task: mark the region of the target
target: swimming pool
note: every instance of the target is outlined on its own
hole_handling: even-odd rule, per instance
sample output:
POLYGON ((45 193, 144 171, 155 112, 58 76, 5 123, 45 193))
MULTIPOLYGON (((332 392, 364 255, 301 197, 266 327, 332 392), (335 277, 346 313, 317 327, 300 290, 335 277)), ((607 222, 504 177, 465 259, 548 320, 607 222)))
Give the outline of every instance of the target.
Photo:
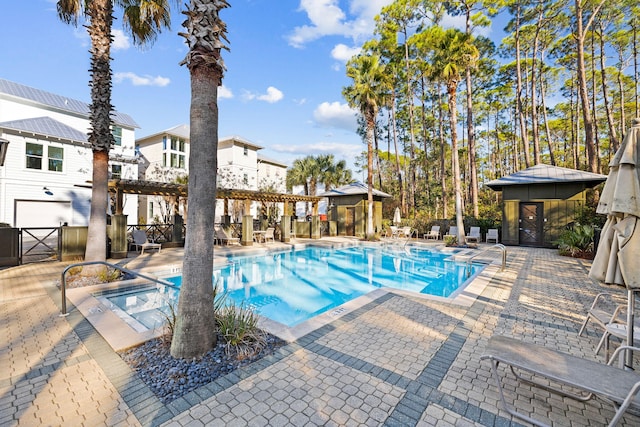
MULTIPOLYGON (((272 253, 258 256, 229 258, 228 264, 214 269, 214 282, 227 294, 229 299, 237 304, 244 303, 264 317, 291 327, 379 288, 390 288, 447 298, 463 288, 485 265, 455 261, 451 253, 417 247, 389 247, 364 245, 337 249, 310 247, 300 250, 272 253)), ((164 278, 174 286, 150 286, 138 291, 131 289, 110 295, 108 290, 102 296, 125 313, 147 328, 154 328, 164 319, 158 309, 167 311, 168 304, 177 302, 178 291, 181 284, 181 276, 164 278)))

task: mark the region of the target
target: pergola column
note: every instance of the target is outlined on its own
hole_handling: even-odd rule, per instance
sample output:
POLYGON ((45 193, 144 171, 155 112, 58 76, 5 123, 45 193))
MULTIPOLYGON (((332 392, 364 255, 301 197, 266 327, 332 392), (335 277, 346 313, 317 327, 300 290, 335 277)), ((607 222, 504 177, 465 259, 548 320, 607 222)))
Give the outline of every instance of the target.
POLYGON ((223 211, 222 222, 225 227, 229 227, 231 223, 231 218, 229 214, 229 199, 224 197, 223 202, 223 211))
POLYGON ((123 191, 119 188, 116 192, 116 200, 115 213, 111 218, 111 222, 110 229, 107 234, 111 240, 111 258, 121 259, 127 257, 128 243, 126 236, 127 228, 127 215, 123 215, 123 191))
POLYGON ((311 239, 320 239, 321 235, 320 230, 320 220, 318 212, 318 202, 314 201, 312 204, 311 228, 311 239))
POLYGON ((291 238, 291 202, 285 202, 283 208, 283 214, 281 218, 281 241, 286 243, 290 242, 291 238))
POLYGON ((252 199, 244 199, 244 213, 242 221, 242 230, 241 245, 246 246, 253 246, 253 217, 251 214, 251 207, 252 199))

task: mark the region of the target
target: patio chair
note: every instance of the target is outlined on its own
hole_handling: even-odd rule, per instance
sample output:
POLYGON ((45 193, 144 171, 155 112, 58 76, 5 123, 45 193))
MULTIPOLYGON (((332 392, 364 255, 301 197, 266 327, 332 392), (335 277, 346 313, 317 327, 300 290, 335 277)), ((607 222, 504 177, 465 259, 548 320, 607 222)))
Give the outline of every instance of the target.
POLYGON ((487 243, 491 240, 495 242, 496 244, 499 243, 498 229, 488 229, 487 232, 485 239, 485 240, 487 243))
POLYGON ((540 388, 579 401, 586 401, 597 396, 613 404, 615 414, 608 426, 615 426, 630 407, 638 408, 637 396, 640 389, 640 374, 615 367, 613 363, 616 357, 624 358, 624 350, 629 349, 637 352, 640 348, 624 346, 617 349, 611 361, 605 364, 556 351, 536 344, 526 343, 516 339, 497 335, 490 338, 481 360, 489 360, 491 364, 491 371, 497 386, 503 407, 512 415, 535 425, 546 425, 520 412, 508 404, 505 397, 501 379, 497 368, 501 363, 509 367, 512 374, 519 380, 534 388, 526 388, 527 392, 540 388), (568 386, 580 392, 573 393, 557 386, 568 386), (528 373, 526 377, 521 377, 520 372, 528 373))
POLYGON ((579 337, 583 335, 589 321, 591 321, 602 329, 604 333, 596 349, 596 354, 598 353, 607 339, 606 332, 606 328, 607 324, 616 323, 627 323, 623 315, 626 308, 626 303, 623 298, 607 292, 603 292, 596 295, 590 307, 578 333, 579 337))
POLYGON ((240 244, 240 239, 235 237, 230 236, 226 229, 221 226, 214 227, 215 232, 214 243, 217 241, 223 244, 227 245, 230 243, 236 244, 240 244))
POLYGON ((275 228, 273 227, 268 227, 265 232, 264 237, 264 243, 268 243, 270 241, 273 243, 275 243, 275 235, 274 237, 275 228))
POLYGON ((132 236, 133 240, 132 244, 135 248, 136 252, 139 248, 141 256, 144 252, 144 248, 151 249, 157 249, 159 253, 161 249, 161 243, 149 242, 145 230, 136 229, 132 230, 132 236))
POLYGON ((466 242, 471 242, 478 243, 481 239, 480 227, 479 227, 473 226, 475 227, 470 227, 470 232, 465 237, 466 242))
POLYGON ((423 235, 423 238, 428 240, 430 239, 439 240, 440 238, 440 226, 438 225, 432 225, 431 230, 423 235))
POLYGON ((400 229, 399 232, 402 236, 402 237, 411 238, 412 234, 412 228, 409 226, 405 226, 400 229))
POLYGON ((391 236, 388 237, 394 238, 398 238, 399 236, 399 228, 396 226, 390 226, 389 229, 390 227, 391 236))

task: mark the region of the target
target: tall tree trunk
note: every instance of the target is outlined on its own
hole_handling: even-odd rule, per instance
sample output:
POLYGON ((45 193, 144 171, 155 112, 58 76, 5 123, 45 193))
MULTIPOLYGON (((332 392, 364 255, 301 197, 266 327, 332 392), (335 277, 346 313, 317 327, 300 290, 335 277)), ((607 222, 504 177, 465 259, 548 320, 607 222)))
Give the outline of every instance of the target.
POLYGON ((616 127, 608 95, 608 87, 605 60, 604 28, 601 22, 599 36, 600 46, 600 63, 602 86, 602 93, 605 109, 609 133, 610 142, 613 152, 616 152, 619 146, 618 135, 617 137, 616 127))
POLYGON ((398 143, 396 122, 395 109, 396 100, 394 91, 394 97, 393 101, 391 105, 392 123, 393 129, 393 138, 395 155, 396 173, 400 198, 400 202, 401 206, 406 205, 406 193, 404 187, 402 171, 401 163, 399 158, 398 143))
POLYGON ((463 244, 465 240, 465 234, 463 218, 462 197, 460 171, 457 141, 457 115, 456 100, 457 82, 451 81, 447 83, 449 115, 450 115, 452 154, 452 172, 454 181, 455 193, 456 219, 456 223, 458 230, 457 240, 459 244, 463 244))
MULTIPOLYGON (((472 85, 471 67, 468 65, 465 70, 466 88, 467 125, 469 155, 470 177, 470 185, 471 199, 473 214, 475 218, 479 218, 478 195, 479 191, 477 167, 476 162, 476 148, 472 93, 473 92, 472 85)), ((465 4, 465 10, 466 34, 470 37, 472 36, 471 19, 471 10, 468 4, 465 4)))
MULTIPOLYGON (((110 63, 111 30, 113 18, 113 4, 111 0, 95 0, 88 5, 87 12, 90 18, 90 24, 88 30, 91 41, 91 55, 90 59, 91 89, 90 120, 93 125, 88 137, 93 153, 92 194, 90 215, 85 256, 85 261, 106 261, 106 241, 107 212, 109 200, 108 193, 108 171, 109 151, 113 141, 113 137, 111 133, 111 82, 112 74, 110 63)), ((103 266, 88 266, 83 269, 82 275, 92 275, 106 268, 103 266)))
POLYGON ((365 240, 372 240, 374 236, 373 223, 373 212, 374 208, 373 193, 373 172, 372 168, 373 164, 373 143, 375 128, 375 111, 368 111, 365 118, 366 124, 367 155, 368 164, 367 168, 368 202, 366 232, 365 240))
POLYGON ((525 167, 529 167, 531 165, 528 135, 523 108, 522 95, 522 76, 521 65, 520 30, 521 8, 520 3, 518 3, 516 14, 516 25, 514 37, 515 39, 516 65, 516 112, 519 122, 521 138, 524 153, 525 167))
MULTIPOLYGON (((543 117, 545 124, 545 131, 547 138, 548 147, 551 165, 556 167, 556 161, 555 157, 551 131, 550 130, 548 118, 547 114, 547 110, 545 98, 546 98, 546 93, 544 79, 541 72, 540 86, 541 92, 541 98, 543 117)), ((543 65, 545 61, 541 60, 541 68, 543 65)))
POLYGON ((409 201, 410 207, 402 207, 404 215, 408 216, 406 210, 408 208, 414 211, 415 207, 415 131, 414 127, 413 94, 411 88, 411 77, 408 46, 408 36, 407 36, 406 28, 404 29, 405 51, 406 81, 407 89, 407 98, 409 117, 410 152, 409 173, 409 201))
POLYGON ((592 117, 587 88, 587 84, 585 64, 584 45, 586 35, 596 15, 606 0, 601 0, 600 4, 594 9, 586 24, 583 22, 584 16, 583 0, 575 0, 575 11, 576 30, 575 28, 577 73, 579 94, 582 108, 583 123, 585 138, 585 145, 587 156, 587 165, 590 172, 596 173, 598 169, 597 164, 597 155, 595 143, 594 123, 592 117))
POLYGON ((439 115, 438 119, 439 125, 439 135, 441 151, 440 154, 440 167, 441 179, 442 201, 443 206, 442 219, 448 219, 448 210, 447 206, 448 202, 446 179, 446 143, 444 135, 444 119, 442 98, 441 97, 442 93, 438 84, 437 88, 438 98, 438 107, 439 115))

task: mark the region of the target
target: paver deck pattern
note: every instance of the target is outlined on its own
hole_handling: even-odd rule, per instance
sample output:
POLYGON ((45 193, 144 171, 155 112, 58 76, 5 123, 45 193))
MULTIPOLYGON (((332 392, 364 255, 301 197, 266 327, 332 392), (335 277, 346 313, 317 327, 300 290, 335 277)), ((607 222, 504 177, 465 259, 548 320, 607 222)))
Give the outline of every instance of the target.
MULTIPOLYGON (((587 278, 590 261, 561 257, 552 249, 508 247, 507 270, 496 275, 479 298, 468 308, 436 300, 389 293, 278 350, 275 354, 217 380, 165 406, 148 389, 81 315, 71 307, 69 317, 60 317, 60 295, 55 283, 66 264, 54 263, 33 264, 0 271, 0 426, 62 425, 113 426, 157 425, 176 426, 304 426, 308 425, 339 426, 492 426, 521 425, 502 409, 488 364, 479 362, 488 338, 494 334, 504 334, 602 362, 604 356, 593 354, 600 335, 592 329, 583 337, 576 336, 586 308, 602 287, 587 278)), ((559 426, 601 426, 614 415, 610 405, 597 399, 582 403, 519 384, 507 377, 505 386, 509 402, 542 421, 559 426)), ((159 254, 148 254, 127 260, 129 269, 180 263, 180 250, 164 250, 159 254)), ((640 417, 625 415, 622 425, 640 425, 640 417)), ((623 289, 605 288, 622 294, 623 289)))

